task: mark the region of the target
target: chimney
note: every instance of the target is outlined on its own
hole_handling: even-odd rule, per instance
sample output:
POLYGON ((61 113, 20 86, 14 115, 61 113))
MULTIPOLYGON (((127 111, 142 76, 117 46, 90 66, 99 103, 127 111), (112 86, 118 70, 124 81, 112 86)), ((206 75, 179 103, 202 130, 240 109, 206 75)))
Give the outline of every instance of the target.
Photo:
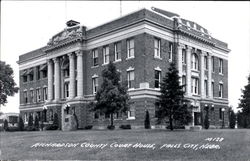
POLYGON ((67 27, 70 27, 75 26, 81 23, 78 22, 73 20, 70 20, 66 22, 67 27))

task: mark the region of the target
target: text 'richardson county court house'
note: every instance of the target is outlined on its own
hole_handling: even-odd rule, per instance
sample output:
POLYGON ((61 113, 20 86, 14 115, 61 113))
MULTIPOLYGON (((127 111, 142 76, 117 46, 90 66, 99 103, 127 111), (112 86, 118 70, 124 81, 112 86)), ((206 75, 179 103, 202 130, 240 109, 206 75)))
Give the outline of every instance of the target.
POLYGON ((96 92, 102 83, 101 72, 111 60, 115 64, 121 75, 121 82, 128 82, 128 92, 130 96, 130 108, 126 114, 117 113, 115 116, 115 125, 130 124, 135 128, 144 126, 145 115, 145 111, 148 110, 150 114, 151 125, 155 126, 155 121, 157 117, 157 96, 160 95, 160 83, 168 69, 170 62, 175 62, 179 73, 181 83, 186 85, 184 89, 186 98, 190 100, 193 107, 192 111, 193 119, 191 126, 198 125, 203 125, 206 111, 209 113, 210 125, 216 127, 227 126, 228 120, 228 56, 229 50, 227 44, 212 37, 206 29, 194 22, 181 18, 176 14, 155 8, 151 10, 142 9, 112 21, 91 29, 88 29, 77 22, 72 20, 67 22, 67 27, 52 37, 46 46, 22 55, 19 57, 20 77, 20 112, 26 123, 29 115, 37 116, 45 122, 52 122, 54 113, 59 114, 60 126, 64 126, 66 120, 66 116, 75 114, 78 122, 78 128, 83 128, 89 125, 99 128, 108 126, 110 116, 89 111, 87 108, 88 103, 92 101, 96 92))

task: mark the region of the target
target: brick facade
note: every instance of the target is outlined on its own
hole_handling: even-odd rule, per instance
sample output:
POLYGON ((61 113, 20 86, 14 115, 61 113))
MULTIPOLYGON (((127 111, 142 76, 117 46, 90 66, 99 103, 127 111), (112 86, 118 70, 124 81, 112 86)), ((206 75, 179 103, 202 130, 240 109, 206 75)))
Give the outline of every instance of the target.
MULTIPOLYGON (((123 114, 115 119, 114 123, 118 126, 122 124, 130 124, 135 128, 144 126, 144 121, 147 109, 150 113, 151 125, 155 126, 157 119, 155 113, 156 110, 155 103, 160 90, 155 87, 155 70, 160 71, 160 78, 164 77, 171 62, 175 62, 177 67, 182 66, 181 75, 193 77, 197 77, 199 81, 199 90, 198 94, 185 94, 195 108, 193 114, 197 113, 202 117, 196 118, 201 120, 200 124, 203 125, 203 119, 206 112, 203 107, 208 107, 208 111, 210 116, 210 124, 216 127, 222 126, 221 113, 221 108, 225 109, 223 118, 225 127, 228 125, 228 61, 227 59, 229 50, 226 43, 220 41, 213 38, 208 34, 206 29, 201 30, 202 26, 198 25, 195 29, 193 22, 179 18, 166 18, 162 14, 144 9, 121 18, 89 30, 82 26, 69 27, 65 30, 53 36, 47 46, 20 56, 19 58, 20 72, 20 110, 23 117, 30 113, 47 111, 47 121, 53 121, 49 112, 57 113, 61 124, 62 117, 65 112, 65 107, 70 105, 70 109, 74 111, 78 122, 78 128, 83 128, 89 125, 93 125, 95 129, 109 125, 109 119, 102 115, 97 116, 87 108, 88 103, 94 99, 92 77, 98 77, 98 87, 100 87, 102 82, 101 73, 106 66, 103 62, 103 47, 109 47, 109 60, 113 62, 121 73, 121 82, 127 82, 127 70, 134 70, 134 84, 133 89, 129 89, 130 98, 130 107, 134 108, 135 118, 129 119, 127 114, 123 114), (196 52, 198 60, 198 71, 188 70, 187 64, 192 62, 188 62, 180 64, 180 56, 178 48, 180 45, 187 55, 188 48, 192 48, 191 55, 196 52), (74 88, 78 88, 82 82, 83 97, 78 97, 79 91, 75 92, 74 98, 65 98, 67 91, 64 82, 72 83, 71 80, 78 80, 74 88), (206 53, 213 58, 213 65, 214 71, 210 70, 205 70, 201 64, 202 53, 206 53), (214 85, 212 97, 207 95, 203 98, 201 95, 202 89, 201 85, 204 80, 214 85), (68 53, 73 54, 74 58, 76 77, 72 79, 72 75, 65 75, 65 70, 70 69, 71 64, 64 63, 69 59, 68 53), (128 54, 127 42, 132 39, 134 42, 134 58, 128 58, 128 54), (121 43, 121 61, 115 61, 115 43, 121 43), (98 50, 98 65, 93 67, 93 50, 98 50), (156 39, 159 43, 160 57, 155 56, 155 44, 156 39), (56 62, 54 58, 58 58, 60 74, 56 74, 55 66, 56 62), (43 88, 47 88, 47 94, 53 95, 52 100, 46 99, 43 88), (43 67, 51 61, 53 67, 50 74, 48 67, 43 67), (56 88, 58 88, 60 100, 55 100, 56 88), (41 100, 37 100, 37 94, 36 89, 40 89, 41 100), (49 73, 52 81, 55 86, 49 88, 49 73), (222 97, 219 97, 219 87, 222 83, 222 97), (30 90, 34 90, 34 101, 31 101, 31 94, 30 90), (221 60, 223 65, 223 73, 219 72, 221 60), (25 102, 24 93, 27 93, 28 102, 25 102), (33 81, 28 80, 33 73, 33 81), (81 83, 78 81, 81 75, 83 79, 81 83), (46 72, 46 77, 42 76, 42 72, 46 72), (201 75, 204 69, 204 79, 201 75), (80 61, 82 66, 76 65, 80 61), (27 75, 27 82, 23 81, 27 75), (211 81, 208 77, 211 72, 211 81), (38 72, 40 72, 40 77, 38 80, 38 72), (187 26, 189 21, 192 26, 187 26)), ((193 87, 191 82, 186 82, 186 86, 193 87)), ((68 89, 70 94, 72 89, 68 89)))

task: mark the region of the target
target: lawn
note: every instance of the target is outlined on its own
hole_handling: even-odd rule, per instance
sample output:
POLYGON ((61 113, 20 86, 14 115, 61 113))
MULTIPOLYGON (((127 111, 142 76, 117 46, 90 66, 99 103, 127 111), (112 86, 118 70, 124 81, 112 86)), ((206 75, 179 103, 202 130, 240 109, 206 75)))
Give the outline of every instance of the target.
POLYGON ((66 132, 58 131, 28 132, 1 132, 0 137, 1 155, 0 160, 64 160, 141 160, 217 160, 231 160, 233 161, 246 160, 250 161, 250 130, 240 129, 232 130, 228 129, 191 131, 177 130, 173 132, 166 130, 142 130, 116 130, 112 131, 104 130, 87 130, 66 132))

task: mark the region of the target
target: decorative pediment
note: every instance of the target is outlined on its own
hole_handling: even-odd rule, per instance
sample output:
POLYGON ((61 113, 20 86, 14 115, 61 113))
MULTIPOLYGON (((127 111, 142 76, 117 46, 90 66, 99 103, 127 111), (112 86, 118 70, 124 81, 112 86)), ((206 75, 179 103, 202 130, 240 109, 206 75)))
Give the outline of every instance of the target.
POLYGON ((47 45, 51 46, 54 45, 55 45, 59 43, 64 40, 69 39, 69 40, 75 38, 84 36, 83 35, 83 33, 82 26, 75 26, 77 27, 67 28, 66 28, 61 32, 52 37, 49 41, 47 45))

